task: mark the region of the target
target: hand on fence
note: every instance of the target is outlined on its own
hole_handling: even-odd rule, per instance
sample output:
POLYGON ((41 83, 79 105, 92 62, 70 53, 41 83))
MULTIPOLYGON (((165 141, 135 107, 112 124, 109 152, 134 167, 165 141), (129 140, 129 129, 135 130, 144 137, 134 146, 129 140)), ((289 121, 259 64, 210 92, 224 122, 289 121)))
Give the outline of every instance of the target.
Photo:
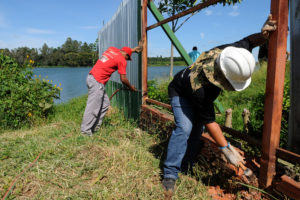
POLYGON ((139 53, 143 50, 143 45, 144 41, 142 40, 140 40, 138 44, 138 46, 133 48, 133 51, 139 53))
POLYGON ((276 20, 272 20, 272 15, 271 13, 268 17, 268 18, 264 24, 261 30, 261 32, 265 38, 269 38, 270 32, 272 32, 276 30, 277 28, 277 22, 276 20))
POLYGON ((134 87, 136 86, 132 86, 132 88, 130 88, 130 90, 136 92, 138 90, 134 87))

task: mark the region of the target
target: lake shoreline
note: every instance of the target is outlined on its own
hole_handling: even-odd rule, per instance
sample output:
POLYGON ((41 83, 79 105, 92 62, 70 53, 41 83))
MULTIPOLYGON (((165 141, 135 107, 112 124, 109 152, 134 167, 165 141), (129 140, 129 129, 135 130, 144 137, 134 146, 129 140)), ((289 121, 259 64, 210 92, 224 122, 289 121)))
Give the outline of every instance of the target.
MULTIPOLYGON (((73 66, 36 66, 32 68, 76 68, 74 69, 79 68, 91 68, 94 66, 79 66, 73 67, 75 66, 71 67, 73 66)), ((159 63, 155 64, 151 63, 152 64, 148 64, 148 67, 170 67, 170 65, 167 65, 163 63, 159 63)), ((180 63, 178 64, 174 64, 174 67, 188 66, 184 63, 180 63)))
MULTIPOLYGON (((42 79, 46 79, 54 85, 58 85, 62 88, 61 95, 60 94, 61 99, 55 101, 55 103, 62 103, 66 102, 71 99, 88 93, 86 85, 86 78, 88 74, 92 67, 37 67, 33 69, 33 74, 42 79)), ((148 66, 148 80, 152 80, 157 79, 155 80, 169 79, 169 67, 165 66, 148 66)), ((174 75, 181 70, 185 68, 185 66, 174 66, 173 75, 174 75)))

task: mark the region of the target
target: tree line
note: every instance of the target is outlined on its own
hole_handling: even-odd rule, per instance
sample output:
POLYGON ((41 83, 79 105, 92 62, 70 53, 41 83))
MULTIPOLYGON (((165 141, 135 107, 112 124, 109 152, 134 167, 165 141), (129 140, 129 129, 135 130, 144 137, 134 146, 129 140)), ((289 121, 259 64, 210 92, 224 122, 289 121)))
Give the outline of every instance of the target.
MULTIPOLYGON (((170 57, 166 57, 159 56, 155 57, 148 57, 148 65, 155 66, 167 66, 165 65, 169 66, 170 64, 170 57)), ((180 66, 186 65, 183 58, 179 56, 180 57, 173 57, 174 65, 182 65, 180 66)))
POLYGON ((34 66, 66 66, 70 67, 87 66, 93 66, 98 58, 97 47, 97 42, 88 44, 87 42, 83 42, 75 40, 69 37, 68 37, 63 45, 59 47, 54 48, 48 46, 45 42, 42 47, 38 49, 36 48, 21 47, 10 50, 6 48, 7 49, 1 49, 1 52, 8 56, 15 59, 19 65, 23 65, 26 61, 26 59, 30 59, 34 62, 34 66))

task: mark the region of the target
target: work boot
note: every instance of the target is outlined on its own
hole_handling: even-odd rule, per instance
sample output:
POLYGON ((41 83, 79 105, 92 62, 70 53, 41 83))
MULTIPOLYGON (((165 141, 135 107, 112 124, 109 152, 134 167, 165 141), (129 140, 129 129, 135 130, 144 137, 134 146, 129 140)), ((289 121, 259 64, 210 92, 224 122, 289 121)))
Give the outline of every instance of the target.
POLYGON ((176 180, 169 178, 164 178, 162 182, 163 188, 164 186, 165 194, 165 200, 171 200, 171 199, 173 195, 175 186, 176 180))

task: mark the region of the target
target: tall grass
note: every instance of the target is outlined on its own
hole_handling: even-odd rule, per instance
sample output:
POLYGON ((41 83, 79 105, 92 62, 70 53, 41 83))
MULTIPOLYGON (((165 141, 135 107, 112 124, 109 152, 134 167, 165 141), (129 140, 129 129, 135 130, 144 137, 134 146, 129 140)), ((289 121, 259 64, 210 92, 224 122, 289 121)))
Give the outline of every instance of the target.
MULTIPOLYGON (((233 110, 232 119, 232 124, 234 129, 242 130, 243 128, 243 122, 242 113, 244 108, 249 109, 252 115, 256 115, 251 110, 253 102, 258 98, 260 94, 265 92, 266 76, 267 67, 266 63, 262 63, 257 71, 253 73, 252 80, 250 86, 246 89, 240 92, 232 91, 222 91, 221 95, 217 98, 222 104, 225 109, 231 108, 233 110)), ((222 117, 218 117, 217 120, 219 123, 224 124, 225 119, 223 115, 222 117)))
MULTIPOLYGON (((31 162, 35 159, 39 152, 44 151, 38 162, 23 175, 18 180, 8 199, 163 199, 164 194, 161 185, 161 176, 162 172, 160 167, 163 160, 162 154, 155 152, 159 143, 156 137, 139 129, 135 121, 126 120, 119 110, 111 109, 105 118, 100 131, 91 137, 80 136, 80 125, 86 101, 86 96, 74 99, 67 103, 56 106, 54 112, 46 123, 27 129, 12 131, 5 131, 0 134, 0 198, 5 193, 13 179, 31 162)), ((210 199, 206 191, 206 186, 186 175, 181 175, 181 179, 177 184, 177 191, 173 199, 210 199)))
MULTIPOLYGON (((254 131, 261 131, 263 124, 264 102, 266 86, 267 68, 267 63, 264 62, 260 64, 260 68, 253 74, 251 83, 249 87, 243 91, 239 92, 235 92, 223 91, 219 98, 218 98, 223 105, 225 109, 232 108, 233 112, 233 117, 232 122, 233 128, 239 130, 243 130, 243 122, 242 113, 244 108, 248 109, 251 114, 251 118, 250 118, 252 125, 254 131)), ((285 79, 284 98, 283 96, 284 105, 283 112, 285 113, 289 111, 289 90, 290 68, 290 64, 291 63, 287 62, 286 67, 285 79)), ((222 116, 217 118, 218 123, 224 123, 225 118, 222 116)), ((288 114, 283 115, 283 120, 288 124, 288 114)))

